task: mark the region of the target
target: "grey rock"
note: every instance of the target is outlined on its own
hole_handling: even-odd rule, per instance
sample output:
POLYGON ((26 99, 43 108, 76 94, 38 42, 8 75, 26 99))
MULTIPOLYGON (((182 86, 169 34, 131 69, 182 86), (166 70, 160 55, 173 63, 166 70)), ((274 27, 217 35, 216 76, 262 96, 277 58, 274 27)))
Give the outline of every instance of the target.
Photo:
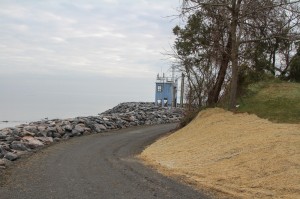
POLYGON ((35 138, 28 136, 24 137, 23 136, 22 140, 24 144, 27 148, 33 149, 44 146, 44 144, 42 142, 35 138))
POLYGON ((38 126, 37 128, 39 132, 43 132, 46 131, 47 127, 45 126, 38 126))
POLYGON ((51 121, 49 124, 49 127, 55 127, 56 124, 55 121, 51 121))
POLYGON ((9 144, 5 143, 5 144, 0 145, 0 153, 4 155, 8 152, 12 152, 11 147, 10 149, 9 144))
POLYGON ((7 135, 7 133, 1 132, 0 133, 0 139, 6 139, 7 135))
POLYGON ((60 134, 61 135, 65 133, 64 129, 60 126, 56 126, 56 132, 60 134))
POLYGON ((74 137, 71 135, 73 134, 67 133, 63 135, 62 139, 66 140, 70 138, 70 137, 74 137))
POLYGON ((85 127, 84 130, 84 132, 91 132, 91 128, 85 127))
POLYGON ((47 132, 45 131, 41 131, 37 133, 36 132, 36 136, 41 137, 47 137, 47 132))
POLYGON ((2 145, 0 145, 0 158, 3 158, 4 156, 7 152, 7 149, 6 151, 2 145))
POLYGON ((104 125, 100 124, 96 124, 98 123, 94 124, 94 128, 96 132, 100 133, 102 131, 107 129, 104 125))
POLYGON ((35 138, 43 143, 43 144, 48 145, 52 143, 53 142, 53 138, 51 137, 35 137, 35 138))
POLYGON ((12 134, 14 136, 22 136, 20 134, 21 130, 18 128, 13 128, 12 131, 11 135, 12 134))
POLYGON ((53 133, 57 132, 56 129, 56 127, 54 126, 49 126, 47 129, 47 134, 49 132, 53 133))
POLYGON ((15 138, 11 136, 9 136, 5 138, 6 141, 10 143, 16 140, 15 139, 15 138))
POLYGON ((84 135, 90 135, 91 133, 91 131, 85 131, 81 134, 84 135))
POLYGON ((13 161, 19 158, 18 155, 10 152, 9 152, 5 154, 4 158, 8 160, 13 161))
POLYGON ((2 159, 0 159, 0 166, 6 166, 6 161, 2 159))
POLYGON ((80 132, 78 133, 83 133, 84 132, 86 127, 85 126, 84 124, 77 124, 74 128, 73 130, 80 132))
POLYGON ((72 131, 72 135, 75 136, 81 136, 85 130, 86 126, 85 128, 85 125, 82 123, 75 125, 74 129, 72 131))
POLYGON ((83 132, 80 132, 74 129, 72 131, 72 135, 71 133, 70 137, 75 136, 81 136, 83 132))
POLYGON ((45 137, 53 137, 54 133, 53 131, 48 131, 45 137))
POLYGON ((51 137, 56 138, 61 138, 63 134, 57 133, 53 133, 53 136, 51 137))
POLYGON ((105 121, 109 121, 109 118, 105 117, 102 119, 105 121))
POLYGON ((3 134, 10 135, 12 132, 13 131, 9 128, 4 128, 6 129, 2 129, 1 131, 3 134))
POLYGON ((70 125, 70 120, 69 122, 67 118, 66 120, 61 121, 61 126, 70 125))
POLYGON ((11 148, 15 150, 23 151, 27 151, 28 149, 22 142, 18 141, 13 141, 10 145, 11 148))
POLYGON ((26 126, 25 125, 24 130, 30 132, 34 134, 38 132, 38 130, 36 126, 26 126))
POLYGON ((28 130, 22 129, 24 130, 20 133, 22 137, 27 136, 35 136, 35 133, 27 131, 28 130))
POLYGON ((64 126, 65 131, 67 131, 71 132, 72 130, 72 126, 71 125, 68 125, 64 126))

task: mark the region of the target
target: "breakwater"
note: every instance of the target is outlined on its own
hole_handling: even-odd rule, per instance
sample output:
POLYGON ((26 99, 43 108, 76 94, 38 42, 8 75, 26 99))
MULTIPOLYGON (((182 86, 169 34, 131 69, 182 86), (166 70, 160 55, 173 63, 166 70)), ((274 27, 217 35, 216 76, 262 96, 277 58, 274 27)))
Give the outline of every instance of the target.
POLYGON ((58 119, 37 121, 26 124, 22 124, 14 127, 5 128, 0 130, 0 169, 6 168, 11 162, 16 160, 22 156, 22 155, 39 149, 54 142, 59 142, 62 140, 67 140, 74 137, 96 133, 106 132, 112 130, 121 129, 133 126, 150 125, 179 122, 183 115, 183 110, 178 108, 173 108, 173 109, 157 106, 153 103, 147 102, 128 102, 126 103, 122 103, 113 108, 102 113, 97 116, 79 117, 67 119, 58 119))

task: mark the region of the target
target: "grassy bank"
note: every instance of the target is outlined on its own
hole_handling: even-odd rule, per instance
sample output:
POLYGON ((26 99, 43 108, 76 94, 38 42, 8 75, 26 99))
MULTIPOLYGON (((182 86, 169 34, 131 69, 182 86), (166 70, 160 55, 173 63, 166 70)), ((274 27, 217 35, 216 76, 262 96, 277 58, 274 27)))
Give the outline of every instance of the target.
POLYGON ((260 117, 268 119, 273 122, 286 123, 300 123, 300 83, 276 82, 261 82, 250 85, 244 96, 240 98, 239 103, 238 112, 246 112, 255 114, 260 117))

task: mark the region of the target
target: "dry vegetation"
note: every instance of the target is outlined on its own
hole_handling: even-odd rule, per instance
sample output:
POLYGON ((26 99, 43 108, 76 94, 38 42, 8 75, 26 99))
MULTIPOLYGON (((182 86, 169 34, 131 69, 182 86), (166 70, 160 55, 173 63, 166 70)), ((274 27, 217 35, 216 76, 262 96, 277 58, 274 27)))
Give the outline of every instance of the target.
POLYGON ((159 140, 147 148, 141 155, 142 159, 159 169, 162 173, 167 174, 183 176, 185 180, 194 184, 200 189, 215 190, 221 193, 227 193, 230 197, 245 198, 300 198, 300 124, 285 124, 273 123, 269 121, 246 113, 236 114, 220 109, 216 108, 202 111, 189 125, 169 136, 159 140))

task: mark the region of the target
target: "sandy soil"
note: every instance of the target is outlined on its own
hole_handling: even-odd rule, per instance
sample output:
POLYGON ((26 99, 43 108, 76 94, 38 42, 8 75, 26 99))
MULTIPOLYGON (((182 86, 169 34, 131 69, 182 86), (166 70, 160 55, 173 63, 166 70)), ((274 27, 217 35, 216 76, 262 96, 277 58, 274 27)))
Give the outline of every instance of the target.
POLYGON ((193 184, 201 189, 216 190, 220 193, 225 193, 228 197, 247 198, 300 198, 300 124, 276 124, 249 114, 234 114, 222 109, 214 108, 200 112, 196 119, 192 121, 189 125, 169 136, 159 140, 144 150, 140 156, 146 163, 154 166, 161 172, 167 175, 184 176, 184 180, 193 184))

